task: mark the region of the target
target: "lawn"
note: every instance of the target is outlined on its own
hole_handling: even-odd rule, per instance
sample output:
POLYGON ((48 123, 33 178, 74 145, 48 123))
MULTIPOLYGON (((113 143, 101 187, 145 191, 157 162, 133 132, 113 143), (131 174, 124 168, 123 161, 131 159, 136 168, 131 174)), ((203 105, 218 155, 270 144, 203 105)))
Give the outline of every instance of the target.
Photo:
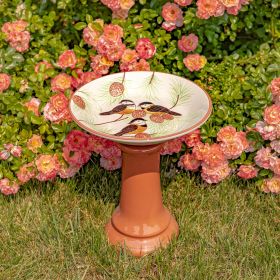
POLYGON ((76 178, 66 181, 59 180, 45 185, 34 182, 13 197, 0 196, 0 279, 38 279, 155 279, 269 279, 279 279, 280 271, 279 205, 280 197, 259 192, 252 183, 244 183, 237 179, 232 179, 215 186, 207 186, 194 176, 163 171, 163 195, 165 204, 176 217, 180 227, 180 235, 167 249, 158 251, 140 259, 135 258, 124 252, 117 253, 112 247, 108 246, 104 232, 104 227, 117 203, 119 195, 119 173, 104 172, 93 161, 76 178))

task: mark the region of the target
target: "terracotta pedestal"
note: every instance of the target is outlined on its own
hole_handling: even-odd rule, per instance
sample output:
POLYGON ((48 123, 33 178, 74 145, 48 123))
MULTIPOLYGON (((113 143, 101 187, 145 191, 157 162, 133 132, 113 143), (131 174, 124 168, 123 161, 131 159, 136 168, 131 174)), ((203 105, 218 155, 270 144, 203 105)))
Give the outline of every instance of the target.
POLYGON ((177 223, 166 208, 162 205, 162 200, 160 180, 160 149, 161 145, 145 146, 139 146, 119 145, 123 153, 122 182, 120 204, 114 212, 110 221, 106 226, 106 230, 108 238, 110 244, 126 247, 132 254, 139 257, 147 254, 160 247, 165 247, 170 241, 173 236, 177 236, 179 231, 177 223))

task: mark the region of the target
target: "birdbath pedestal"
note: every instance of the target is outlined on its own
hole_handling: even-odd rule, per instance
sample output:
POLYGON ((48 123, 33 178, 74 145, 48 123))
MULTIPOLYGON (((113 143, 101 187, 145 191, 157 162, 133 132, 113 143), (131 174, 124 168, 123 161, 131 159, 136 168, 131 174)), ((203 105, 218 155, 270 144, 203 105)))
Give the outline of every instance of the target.
POLYGON ((70 101, 70 110, 73 120, 82 128, 94 135, 116 142, 122 151, 122 178, 120 204, 115 210, 111 219, 106 226, 106 231, 109 243, 120 247, 127 248, 134 256, 143 256, 161 247, 165 247, 173 237, 177 236, 179 231, 177 222, 167 209, 163 206, 160 181, 160 151, 163 143, 190 133, 201 126, 211 114, 212 104, 208 94, 196 84, 184 78, 169 74, 156 72, 143 71, 112 74, 95 80, 83 86, 75 92, 70 101))
POLYGON ((138 146, 120 145, 123 157, 122 176, 122 182, 120 204, 114 212, 111 220, 106 227, 106 231, 111 244, 127 247, 132 254, 136 256, 142 256, 153 251, 157 248, 168 244, 172 237, 178 235, 178 224, 170 213, 163 205, 162 200, 160 178, 160 154, 161 144, 148 146, 138 146))

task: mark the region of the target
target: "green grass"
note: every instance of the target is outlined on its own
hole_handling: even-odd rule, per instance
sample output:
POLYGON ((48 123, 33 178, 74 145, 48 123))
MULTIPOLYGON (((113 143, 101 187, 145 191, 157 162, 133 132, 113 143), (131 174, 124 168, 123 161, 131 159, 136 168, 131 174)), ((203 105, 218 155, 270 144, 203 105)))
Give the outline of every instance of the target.
POLYGON ((206 186, 193 176, 176 174, 172 179, 163 178, 163 195, 165 204, 175 216, 180 226, 180 234, 177 240, 173 241, 167 249, 163 249, 140 259, 135 258, 124 252, 117 253, 112 247, 108 246, 104 232, 104 226, 118 202, 119 192, 119 174, 106 172, 91 165, 77 177, 67 181, 57 181, 53 184, 42 185, 35 183, 25 188, 17 195, 13 197, 0 196, 0 280, 23 279, 129 279, 203 279, 280 279, 280 265, 279 196, 261 194, 252 184, 244 183, 234 178, 217 186, 206 186))

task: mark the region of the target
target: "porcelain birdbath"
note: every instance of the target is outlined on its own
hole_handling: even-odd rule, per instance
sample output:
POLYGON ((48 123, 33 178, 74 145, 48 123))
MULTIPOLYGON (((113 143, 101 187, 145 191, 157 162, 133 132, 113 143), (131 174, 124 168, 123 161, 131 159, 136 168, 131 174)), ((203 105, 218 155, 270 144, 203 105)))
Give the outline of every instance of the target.
POLYGON ((112 74, 95 80, 83 86, 75 92, 70 101, 70 109, 73 119, 80 127, 93 134, 119 143, 123 157, 121 194, 120 203, 114 212, 111 219, 106 226, 106 232, 110 244, 117 245, 128 248, 131 253, 136 256, 142 256, 168 244, 173 236, 177 236, 179 231, 177 223, 168 210, 163 206, 160 181, 160 151, 162 143, 187 134, 200 127, 210 116, 212 108, 212 103, 207 93, 196 84, 184 78, 166 73, 143 71, 112 74))

